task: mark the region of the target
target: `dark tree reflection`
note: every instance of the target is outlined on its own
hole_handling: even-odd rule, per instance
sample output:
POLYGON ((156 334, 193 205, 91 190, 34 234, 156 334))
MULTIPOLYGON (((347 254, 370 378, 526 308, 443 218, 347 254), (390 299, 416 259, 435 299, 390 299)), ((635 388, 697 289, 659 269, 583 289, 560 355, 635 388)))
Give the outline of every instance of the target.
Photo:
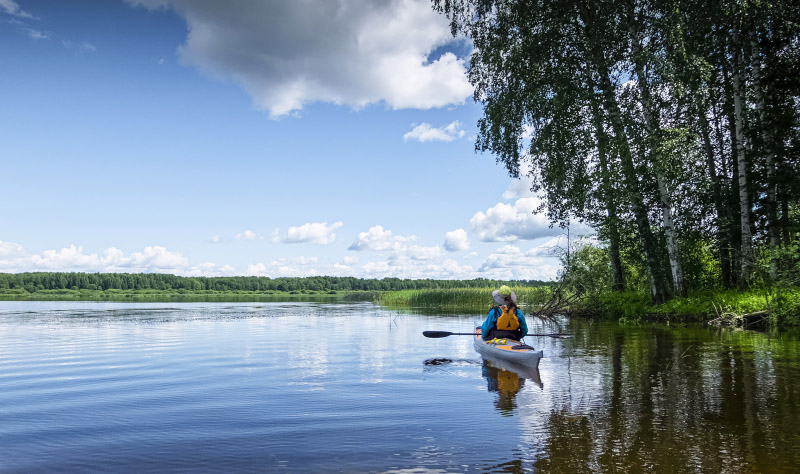
MULTIPOLYGON (((538 437, 532 436, 534 459, 526 468, 542 472, 798 472, 800 465, 800 364, 797 339, 774 339, 759 333, 733 332, 720 333, 704 328, 672 328, 662 325, 634 326, 572 322, 575 337, 569 350, 550 363, 561 384, 550 387, 553 401, 545 413, 531 406, 532 411, 545 420, 538 437)), ((526 407, 518 401, 517 411, 524 412, 526 407)))

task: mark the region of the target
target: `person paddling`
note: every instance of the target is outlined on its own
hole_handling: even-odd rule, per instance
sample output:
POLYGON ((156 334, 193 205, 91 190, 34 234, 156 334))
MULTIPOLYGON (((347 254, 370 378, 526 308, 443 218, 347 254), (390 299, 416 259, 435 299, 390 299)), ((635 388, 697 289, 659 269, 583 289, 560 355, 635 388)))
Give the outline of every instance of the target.
POLYGON ((527 333, 528 329, 525 318, 521 310, 516 306, 516 296, 509 286, 504 285, 491 293, 497 305, 488 312, 486 319, 481 327, 483 341, 495 338, 506 338, 520 341, 527 333))

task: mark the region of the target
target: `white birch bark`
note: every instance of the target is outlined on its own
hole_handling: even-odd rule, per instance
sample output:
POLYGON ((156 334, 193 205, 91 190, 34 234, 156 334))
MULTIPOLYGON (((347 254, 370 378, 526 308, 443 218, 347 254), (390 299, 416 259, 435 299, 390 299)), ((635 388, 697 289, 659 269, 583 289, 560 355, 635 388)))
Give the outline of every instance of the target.
POLYGON ((659 200, 662 217, 662 225, 665 232, 670 269, 672 276, 674 293, 684 297, 686 293, 683 278, 683 274, 679 256, 677 233, 674 226, 673 214, 674 210, 671 197, 660 164, 655 162, 658 158, 653 149, 653 144, 657 138, 660 126, 653 104, 650 88, 643 65, 639 56, 642 49, 641 42, 638 34, 634 31, 632 26, 630 30, 632 42, 632 50, 635 70, 638 77, 637 83, 642 99, 643 110, 647 131, 650 137, 650 143, 648 154, 656 175, 659 193, 659 200))
POLYGON ((740 282, 743 286, 749 284, 752 262, 752 237, 750 227, 750 207, 746 174, 747 168, 744 139, 744 118, 743 87, 741 73, 741 53, 738 43, 738 34, 734 29, 733 38, 733 45, 735 49, 732 77, 733 87, 736 146, 737 166, 737 173, 738 177, 741 227, 741 249, 740 282))

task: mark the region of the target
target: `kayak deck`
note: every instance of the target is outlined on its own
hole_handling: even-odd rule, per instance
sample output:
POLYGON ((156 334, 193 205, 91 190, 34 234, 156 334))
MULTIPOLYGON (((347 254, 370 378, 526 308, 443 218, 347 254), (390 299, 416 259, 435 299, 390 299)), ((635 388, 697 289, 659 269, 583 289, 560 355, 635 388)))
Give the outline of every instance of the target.
POLYGON ((493 339, 488 341, 484 341, 481 336, 481 327, 475 328, 475 335, 473 340, 475 349, 480 354, 511 361, 529 366, 538 367, 539 361, 543 356, 543 351, 537 351, 533 348, 513 339, 493 339))

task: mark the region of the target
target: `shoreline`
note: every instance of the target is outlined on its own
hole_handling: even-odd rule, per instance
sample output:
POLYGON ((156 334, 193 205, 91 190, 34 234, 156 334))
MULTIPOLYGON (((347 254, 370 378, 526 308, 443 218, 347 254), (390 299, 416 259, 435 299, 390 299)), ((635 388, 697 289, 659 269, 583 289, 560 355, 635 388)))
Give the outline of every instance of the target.
MULTIPOLYGON (((660 305, 652 305, 646 294, 638 292, 606 293, 585 298, 568 309, 571 317, 598 319, 614 319, 625 322, 647 321, 668 323, 706 323, 716 320, 723 326, 800 327, 800 286, 785 288, 764 288, 745 290, 708 290, 694 293, 687 297, 673 299, 660 305)), ((386 291, 330 290, 264 291, 164 290, 122 290, 116 289, 100 290, 78 289, 38 290, 31 293, 21 288, 0 290, 0 301, 94 301, 117 302, 249 302, 311 301, 372 302, 386 307, 437 310, 446 313, 457 311, 483 313, 493 306, 485 294, 488 290, 475 288, 433 289, 386 291)), ((521 306, 528 314, 545 300, 546 293, 540 288, 518 288, 521 306)))

